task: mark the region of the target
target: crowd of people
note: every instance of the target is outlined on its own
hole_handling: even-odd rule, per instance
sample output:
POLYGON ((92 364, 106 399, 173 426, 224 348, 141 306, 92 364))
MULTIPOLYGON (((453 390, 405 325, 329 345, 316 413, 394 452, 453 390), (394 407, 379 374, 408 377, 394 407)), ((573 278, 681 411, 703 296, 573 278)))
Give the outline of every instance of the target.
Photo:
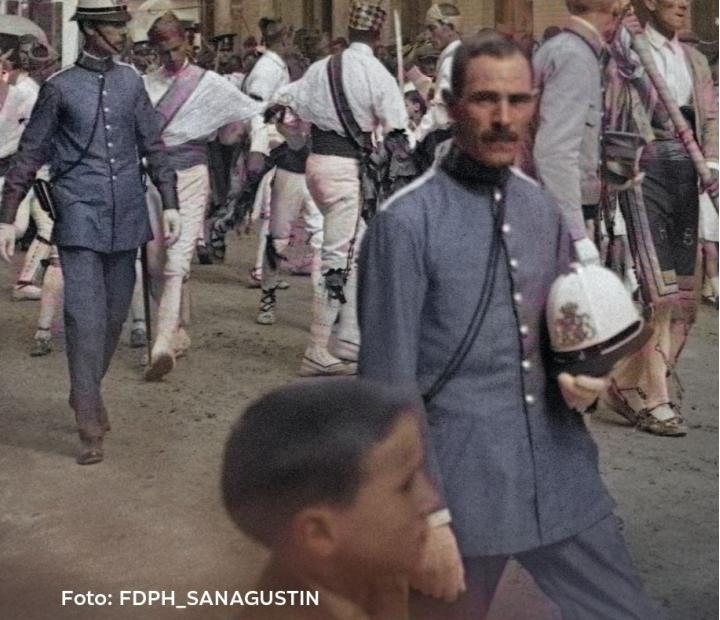
MULTIPOLYGON (((41 301, 33 355, 50 353, 52 323, 62 313, 71 381, 70 398, 81 440, 78 464, 99 463, 110 422, 100 389, 126 320, 132 321, 131 345, 146 345, 148 310, 158 308, 144 377, 151 382, 167 376, 190 345, 189 282, 194 254, 201 264, 224 260, 227 232, 257 221, 259 246, 248 284, 258 290, 258 324, 274 325, 283 267, 311 273, 312 320, 299 374, 304 377, 362 376, 284 388, 253 405, 234 429, 227 446, 223 482, 226 507, 241 529, 274 550, 263 584, 320 586, 326 599, 311 618, 403 618, 410 603, 413 618, 484 618, 508 557, 516 557, 567 618, 658 618, 662 615, 642 589, 598 470, 597 451, 582 416, 601 400, 641 430, 664 437, 688 432, 672 377, 697 311, 701 263, 711 303, 717 298, 717 92, 706 57, 680 38, 687 25, 689 0, 641 0, 632 8, 623 0, 567 0, 570 19, 538 46, 487 31, 464 37, 462 13, 451 3, 432 4, 422 33, 405 47, 402 65, 380 40, 388 13, 377 0, 352 0, 347 35, 333 40, 268 17, 260 21, 261 40, 245 39, 238 53, 233 33, 198 46, 196 27, 167 12, 128 51, 126 7, 107 0, 80 0, 75 18, 85 41, 77 63, 45 79, 40 89, 20 60, 20 39, 0 33, 6 79, 0 85, 2 201, 0 205, 0 255, 9 261, 30 215, 37 228, 12 295, 41 301), (545 306, 557 277, 614 267, 644 316, 603 341, 589 311, 568 302, 557 320, 545 306), (631 341, 639 344, 608 373, 572 373, 553 366, 551 345, 561 339, 579 359, 608 356, 631 341), (676 105, 692 123, 695 157, 672 113, 676 105)), ((253 618, 286 618, 287 610, 257 610, 253 618)))

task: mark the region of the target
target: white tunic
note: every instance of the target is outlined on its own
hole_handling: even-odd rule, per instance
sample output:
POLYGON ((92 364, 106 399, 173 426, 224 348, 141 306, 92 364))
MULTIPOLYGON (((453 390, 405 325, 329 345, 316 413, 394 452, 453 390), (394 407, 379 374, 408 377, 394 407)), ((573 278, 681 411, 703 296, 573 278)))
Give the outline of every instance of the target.
MULTIPOLYGON (((163 140, 167 146, 174 146, 197 140, 211 140, 218 129, 231 123, 245 121, 262 112, 263 105, 251 99, 222 77, 211 71, 205 71, 197 86, 184 103, 170 123, 163 131, 163 140)), ((144 76, 144 85, 151 101, 155 107, 178 77, 168 72, 165 68, 161 68, 144 76)), ((181 71, 201 71, 198 67, 187 62, 181 71)))
MULTIPOLYGON (((409 121, 402 94, 393 77, 374 55, 372 49, 366 44, 355 42, 342 55, 342 73, 344 90, 354 117, 361 129, 366 132, 372 132, 379 128, 385 133, 398 129, 405 130, 409 121)), ((341 135, 345 133, 335 110, 327 70, 329 57, 319 60, 310 66, 303 78, 280 89, 273 98, 273 102, 288 106, 302 119, 313 124, 323 131, 333 131, 341 135)))
MULTIPOLYGON (((270 101, 273 95, 282 87, 290 82, 289 72, 285 61, 275 52, 271 50, 266 50, 249 73, 241 86, 242 91, 254 99, 264 102, 270 101)), ((251 122, 251 144, 250 151, 261 152, 268 155, 270 148, 269 144, 270 140, 262 115, 256 115, 251 122)))
POLYGON ((27 75, 19 76, 17 83, 10 85, 6 99, 0 108, 0 158, 8 157, 16 152, 27 121, 29 118, 38 96, 39 87, 35 81, 27 75))
POLYGON ((669 40, 655 29, 648 23, 646 27, 646 32, 653 58, 658 69, 664 78, 675 102, 680 106, 688 105, 691 101, 693 89, 693 82, 684 51, 676 33, 672 40, 669 40))

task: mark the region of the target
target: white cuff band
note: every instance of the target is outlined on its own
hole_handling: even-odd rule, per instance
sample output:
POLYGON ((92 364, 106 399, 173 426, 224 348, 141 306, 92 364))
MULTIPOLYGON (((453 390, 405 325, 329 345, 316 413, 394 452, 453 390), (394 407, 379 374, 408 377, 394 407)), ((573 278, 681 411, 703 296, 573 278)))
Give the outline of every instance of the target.
POLYGON ((449 509, 442 509, 430 514, 427 518, 429 527, 432 528, 443 526, 449 524, 452 520, 451 515, 449 509))

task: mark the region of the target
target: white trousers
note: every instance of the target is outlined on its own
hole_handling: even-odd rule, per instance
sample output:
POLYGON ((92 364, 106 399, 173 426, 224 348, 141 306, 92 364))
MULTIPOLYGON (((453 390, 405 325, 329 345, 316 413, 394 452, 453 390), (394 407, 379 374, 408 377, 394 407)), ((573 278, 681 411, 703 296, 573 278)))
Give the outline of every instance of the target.
POLYGON ((307 161, 306 172, 307 187, 324 219, 322 251, 322 273, 333 269, 350 270, 359 250, 361 239, 365 226, 361 216, 359 169, 359 162, 351 158, 315 154, 311 154, 307 161))
POLYGON ((153 238, 148 247, 148 262, 151 276, 155 279, 177 276, 187 279, 190 274, 190 267, 197 239, 202 235, 204 216, 210 190, 208 169, 206 165, 199 165, 177 172, 177 190, 182 229, 179 239, 173 246, 166 248, 163 241, 162 216, 162 200, 155 186, 149 186, 147 195, 153 238))

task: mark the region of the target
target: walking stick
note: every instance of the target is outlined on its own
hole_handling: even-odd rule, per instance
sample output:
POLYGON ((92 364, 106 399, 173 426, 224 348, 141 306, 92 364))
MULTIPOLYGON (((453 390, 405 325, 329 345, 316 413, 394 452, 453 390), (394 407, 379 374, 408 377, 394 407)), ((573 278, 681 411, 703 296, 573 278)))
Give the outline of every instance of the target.
POLYGON ((151 363, 152 340, 151 323, 150 290, 150 281, 148 265, 147 245, 143 245, 141 249, 141 264, 142 274, 143 296, 144 307, 146 326, 146 344, 148 356, 148 364, 151 363))
MULTIPOLYGON (((695 167, 704 189, 709 190, 713 184, 713 176, 706 162, 703 154, 694 137, 693 132, 682 114, 669 89, 665 80, 658 70, 653 58, 649 42, 646 35, 642 34, 632 34, 632 45, 637 53, 646 72, 660 99, 667 111, 678 135, 686 149, 695 167)), ((718 196, 708 191, 715 210, 718 211, 718 196)))
POLYGON ((397 74, 397 79, 402 93, 405 81, 402 42, 402 30, 399 10, 395 9, 394 12, 394 24, 396 43, 397 74))

